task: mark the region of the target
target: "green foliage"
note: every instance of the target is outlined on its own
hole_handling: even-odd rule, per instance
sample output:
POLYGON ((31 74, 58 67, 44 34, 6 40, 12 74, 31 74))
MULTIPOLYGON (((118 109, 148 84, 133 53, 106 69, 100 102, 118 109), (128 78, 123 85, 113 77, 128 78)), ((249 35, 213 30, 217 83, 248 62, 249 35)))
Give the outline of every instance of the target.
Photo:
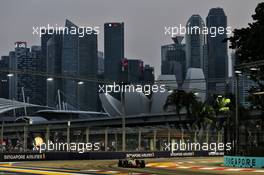
POLYGON ((182 90, 174 90, 172 94, 169 95, 164 106, 164 110, 167 110, 169 106, 170 107, 175 107, 175 112, 180 116, 179 114, 182 109, 186 109, 187 116, 195 121, 194 124, 196 127, 201 128, 213 123, 214 122, 216 117, 215 112, 213 107, 205 103, 199 102, 193 92, 186 92, 182 90))
POLYGON ((225 114, 235 109, 235 96, 232 94, 228 94, 223 97, 224 96, 213 95, 208 102, 208 104, 211 104, 215 111, 216 115, 223 114, 225 114))
MULTIPOLYGON (((210 125, 210 126, 214 127, 219 130, 224 126, 224 121, 216 117, 221 114, 229 117, 231 125, 234 123, 235 115, 235 97, 233 94, 229 94, 224 97, 218 97, 216 94, 209 102, 205 103, 198 101, 194 93, 190 92, 186 92, 182 90, 174 90, 168 97, 164 106, 164 110, 172 109, 178 114, 179 118, 182 115, 179 115, 182 109, 186 109, 187 117, 193 120, 193 126, 200 129, 204 128, 210 125)), ((244 120, 248 117, 248 111, 241 106, 239 108, 240 120, 244 120)))
POLYGON ((264 14, 264 2, 259 4, 255 10, 255 14, 252 16, 254 21, 253 23, 250 23, 248 27, 240 29, 235 29, 233 33, 235 34, 231 37, 229 39, 231 43, 231 48, 236 50, 236 55, 239 60, 240 63, 244 63, 254 61, 263 60, 264 58, 264 14))
POLYGON ((213 125, 216 120, 216 115, 214 110, 213 107, 205 103, 199 102, 197 102, 196 105, 193 106, 192 110, 192 114, 195 119, 194 125, 200 129, 203 128, 207 127, 209 125, 213 125))
POLYGON ((230 109, 228 105, 232 102, 231 101, 229 98, 222 97, 220 97, 216 99, 217 105, 218 103, 218 108, 219 112, 224 112, 225 113, 230 111, 230 109))
MULTIPOLYGON (((238 63, 248 63, 257 61, 264 60, 264 2, 259 3, 255 10, 255 14, 252 15, 253 21, 248 27, 240 29, 235 29, 233 32, 233 36, 228 39, 231 43, 230 48, 235 49, 236 51, 236 58, 238 63)), ((250 78, 257 83, 259 91, 264 91, 264 66, 260 66, 258 71, 251 71, 245 68, 243 71, 250 73, 250 78)), ((264 96, 253 97, 255 95, 250 95, 249 100, 254 108, 260 108, 264 111, 264 96)), ((251 92, 256 88, 257 87, 252 87, 251 92)))
POLYGON ((184 108, 185 108, 187 112, 187 116, 190 117, 191 115, 191 110, 192 106, 196 104, 197 103, 197 99, 193 92, 186 92, 182 90, 174 90, 173 93, 172 93, 169 95, 163 108, 166 110, 170 107, 168 106, 174 106, 177 113, 178 114, 180 114, 180 111, 184 108))

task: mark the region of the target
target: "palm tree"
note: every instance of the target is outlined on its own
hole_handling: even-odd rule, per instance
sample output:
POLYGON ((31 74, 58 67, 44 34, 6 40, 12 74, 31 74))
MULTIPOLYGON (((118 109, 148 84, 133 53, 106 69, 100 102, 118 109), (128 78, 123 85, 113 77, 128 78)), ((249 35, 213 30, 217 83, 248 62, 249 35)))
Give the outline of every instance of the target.
POLYGON ((187 117, 191 118, 195 122, 193 122, 192 126, 198 129, 200 134, 198 135, 203 136, 203 132, 205 129, 209 129, 209 127, 214 126, 214 122, 216 121, 216 115, 213 107, 205 103, 198 101, 196 97, 193 92, 186 92, 182 90, 174 90, 172 94, 169 95, 164 106, 164 110, 166 110, 170 107, 175 107, 174 109, 179 117, 180 122, 181 118, 180 114, 181 110, 185 108, 186 109, 187 117))
POLYGON ((198 128, 200 134, 198 135, 203 136, 204 130, 209 129, 213 124, 215 120, 216 115, 215 114, 214 109, 206 103, 198 102, 192 106, 192 115, 195 119, 194 124, 193 122, 193 127, 198 128))
POLYGON ((170 106, 174 106, 176 108, 174 109, 179 117, 179 120, 181 120, 181 118, 180 114, 181 110, 185 108, 187 113, 187 117, 191 117, 192 106, 193 106, 197 103, 197 99, 193 92, 186 92, 183 90, 174 90, 172 94, 169 95, 163 108, 165 109, 163 110, 167 110, 170 106))
POLYGON ((182 100, 183 101, 183 105, 185 108, 187 113, 187 117, 189 118, 191 117, 192 109, 198 102, 196 95, 192 92, 185 92, 184 97, 182 100))
POLYGON ((174 110, 179 117, 179 120, 181 120, 181 118, 180 113, 182 109, 184 106, 183 107, 183 102, 184 94, 185 92, 181 90, 174 90, 167 98, 165 105, 164 104, 163 108, 166 112, 170 106, 174 106, 175 107, 174 110))

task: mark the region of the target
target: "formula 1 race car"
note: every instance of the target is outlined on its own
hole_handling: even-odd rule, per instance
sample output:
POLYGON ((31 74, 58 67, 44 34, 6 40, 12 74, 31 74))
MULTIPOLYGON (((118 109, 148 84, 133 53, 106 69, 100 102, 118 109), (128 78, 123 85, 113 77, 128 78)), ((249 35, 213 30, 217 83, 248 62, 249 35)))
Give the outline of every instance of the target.
POLYGON ((126 159, 124 160, 119 160, 118 165, 118 167, 129 168, 144 168, 145 166, 145 162, 146 161, 142 160, 134 159, 136 160, 132 159, 126 159))

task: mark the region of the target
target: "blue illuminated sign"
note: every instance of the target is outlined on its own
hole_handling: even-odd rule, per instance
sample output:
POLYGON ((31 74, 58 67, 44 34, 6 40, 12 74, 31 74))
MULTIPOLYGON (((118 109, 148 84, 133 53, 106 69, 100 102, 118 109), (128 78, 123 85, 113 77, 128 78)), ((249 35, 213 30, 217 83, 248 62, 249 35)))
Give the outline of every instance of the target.
POLYGON ((252 168, 264 168, 264 157, 250 157, 234 156, 224 156, 224 166, 231 167, 235 167, 252 168))

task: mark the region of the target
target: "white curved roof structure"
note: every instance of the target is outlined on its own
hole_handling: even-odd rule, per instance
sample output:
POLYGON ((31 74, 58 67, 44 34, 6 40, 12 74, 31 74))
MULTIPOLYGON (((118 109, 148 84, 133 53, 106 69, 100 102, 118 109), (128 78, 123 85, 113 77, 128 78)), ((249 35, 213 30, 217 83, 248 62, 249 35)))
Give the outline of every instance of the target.
POLYGON ((0 114, 3 113, 8 112, 8 111, 20 108, 29 107, 43 107, 43 106, 27 103, 17 101, 1 98, 0 99, 0 114))
POLYGON ((102 93, 98 95, 100 96, 99 97, 102 103, 102 105, 106 113, 107 113, 111 116, 121 116, 122 114, 122 107, 121 102, 110 95, 111 94, 106 93, 102 93))
MULTIPOLYGON (((126 115, 135 115, 145 113, 149 113, 149 104, 150 104, 149 100, 143 93, 135 92, 125 92, 125 109, 126 115)), ((110 116, 120 116, 123 114, 122 109, 122 105, 120 101, 114 98, 114 97, 107 93, 103 93, 99 95, 101 101, 104 109, 110 116)))
POLYGON ((139 92, 126 92, 125 95, 125 101, 126 111, 125 111, 127 115, 136 115, 144 113, 149 113, 149 106, 150 102, 148 98, 143 94, 145 93, 139 92))
POLYGON ((166 90, 165 92, 161 93, 162 92, 154 93, 153 93, 151 101, 151 113, 156 114, 160 113, 164 113, 163 106, 165 105, 167 98, 171 93, 166 90))
POLYGON ((48 122, 48 120, 42 117, 34 116, 23 116, 19 117, 14 121, 19 122, 23 121, 26 122, 30 124, 36 124, 48 122))
MULTIPOLYGON (((163 92, 153 92, 152 97, 150 100, 144 93, 140 92, 125 92, 125 109, 126 115, 135 115, 151 113, 152 114, 157 114, 164 113, 163 107, 166 102, 167 98, 171 93, 171 91, 178 88, 177 80, 175 75, 160 75, 158 79, 157 85, 165 85, 165 91, 163 92)), ((113 97, 109 94, 105 93, 103 93, 99 95, 103 107, 105 111, 105 112, 109 114, 109 116, 120 116, 123 114, 122 110, 122 106, 121 102, 113 97)))

